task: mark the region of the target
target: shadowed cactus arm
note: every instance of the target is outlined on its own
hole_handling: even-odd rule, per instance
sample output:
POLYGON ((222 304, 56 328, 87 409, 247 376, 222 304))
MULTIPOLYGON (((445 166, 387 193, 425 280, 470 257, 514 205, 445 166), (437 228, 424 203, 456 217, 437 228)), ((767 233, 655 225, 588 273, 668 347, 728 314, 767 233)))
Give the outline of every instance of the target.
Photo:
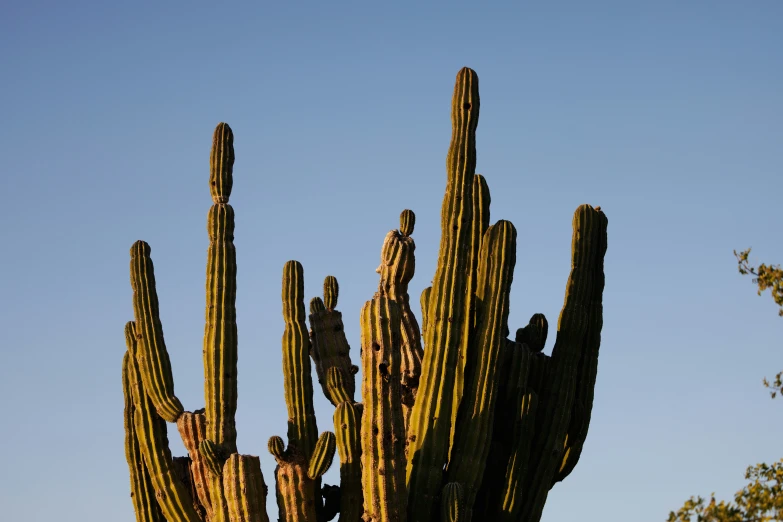
POLYGON ((486 231, 481 250, 476 298, 477 302, 477 326, 467 365, 465 395, 461 403, 452 455, 447 469, 449 481, 460 483, 464 490, 465 521, 471 521, 474 501, 480 487, 491 442, 494 410, 498 387, 498 366, 501 359, 501 349, 505 346, 511 286, 516 257, 516 230, 509 221, 500 221, 486 231))
POLYGON ((125 426, 125 445, 126 459, 129 467, 130 477, 131 495, 137 522, 166 522, 155 498, 155 491, 144 463, 134 425, 134 413, 135 409, 130 379, 131 366, 133 362, 131 352, 126 352, 123 361, 122 377, 125 406, 124 410, 125 426))
POLYGON ((464 496, 464 490, 460 483, 450 482, 444 486, 441 501, 441 522, 464 522, 465 518, 464 514, 466 514, 464 496))
POLYGON ((376 293, 375 297, 364 305, 361 312, 361 348, 363 366, 362 395, 365 399, 361 430, 363 474, 364 516, 363 520, 375 522, 405 522, 407 497, 405 486, 404 424, 400 396, 400 310, 396 303, 389 298, 376 293))
POLYGON ((522 394, 518 403, 518 413, 514 423, 512 452, 506 470, 501 493, 500 511, 496 516, 496 520, 504 522, 514 522, 518 520, 524 497, 524 481, 531 456, 530 452, 532 439, 534 434, 535 418, 538 400, 536 393, 532 390, 522 394))
POLYGON ((151 399, 145 391, 140 373, 133 357, 137 348, 134 322, 126 324, 126 342, 129 355, 127 369, 129 387, 132 391, 134 406, 134 426, 141 452, 161 511, 168 522, 199 522, 201 519, 194 509, 193 500, 177 475, 168 445, 166 422, 158 414, 151 399))
POLYGON ((536 419, 536 431, 533 444, 537 451, 530 463, 524 504, 521 514, 522 519, 537 522, 540 518, 549 490, 562 463, 562 453, 573 406, 580 358, 589 351, 585 345, 591 339, 601 338, 591 332, 600 331, 601 325, 600 312, 603 288, 603 261, 606 250, 606 235, 607 221, 603 212, 588 205, 582 205, 575 211, 573 223, 574 232, 572 242, 572 267, 566 288, 565 302, 559 318, 557 338, 552 353, 546 378, 542 385, 543 393, 539 393, 539 404, 536 419))
POLYGON ((452 103, 452 137, 447 159, 447 184, 441 212, 441 236, 437 266, 429 301, 424 356, 419 391, 424 396, 415 402, 408 429, 407 483, 409 494, 409 512, 412 522, 427 522, 432 518, 436 499, 440 496, 443 467, 446 463, 454 408, 453 397, 454 382, 464 325, 467 265, 469 254, 465 246, 471 233, 472 213, 472 186, 476 160, 475 133, 479 115, 478 77, 472 69, 464 68, 458 73, 452 103))
MULTIPOLYGON (((598 360, 603 322, 602 294, 605 277, 603 267, 604 257, 607 247, 607 237, 606 233, 607 221, 605 215, 601 212, 599 217, 603 231, 599 236, 599 258, 594 268, 594 285, 592 299, 589 305, 588 316, 588 329, 584 342, 577 375, 577 384, 572 412, 572 416, 577 422, 571 422, 575 429, 569 429, 569 435, 564 453, 564 457, 555 479, 557 481, 562 481, 573 471, 580 457, 587 434, 591 417, 597 373, 598 360)), ((600 212, 600 207, 595 209, 600 212)))

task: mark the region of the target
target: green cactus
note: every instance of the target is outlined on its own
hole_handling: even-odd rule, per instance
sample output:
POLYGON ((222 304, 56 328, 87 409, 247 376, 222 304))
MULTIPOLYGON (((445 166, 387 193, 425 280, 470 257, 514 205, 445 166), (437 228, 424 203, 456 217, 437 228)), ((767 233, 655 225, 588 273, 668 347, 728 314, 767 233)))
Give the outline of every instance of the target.
POLYGON ((336 449, 336 439, 334 433, 329 432, 322 433, 317 442, 313 453, 310 458, 308 470, 308 477, 312 479, 320 478, 330 468, 336 449))
MULTIPOLYGON (((493 520, 504 522, 539 522, 550 488, 570 474, 582 454, 590 422, 602 325, 603 262, 607 246, 607 220, 600 207, 580 206, 574 214, 571 270, 551 356, 544 353, 549 324, 543 314, 536 314, 508 340, 511 285, 516 257, 516 229, 506 220, 490 226, 490 193, 486 178, 475 173, 479 95, 477 73, 465 67, 458 73, 452 101, 452 136, 447 159, 447 185, 441 209, 441 234, 438 262, 432 284, 421 293, 421 328, 410 306, 408 286, 415 273, 414 212, 403 210, 398 229, 389 231, 382 245, 378 291, 361 309, 361 403, 355 402, 357 366, 352 364, 341 312, 337 311, 339 284, 333 275, 324 279, 323 296, 310 300, 308 332, 303 266, 295 260, 284 264, 282 283, 283 336, 282 341, 283 381, 288 418, 287 443, 276 435, 269 439, 268 450, 276 459, 275 486, 279 520, 286 522, 326 522, 339 514, 339 522, 410 522, 493 520), (318 433, 313 402, 312 366, 324 395, 335 407, 332 432, 318 433), (320 484, 337 451, 340 461, 340 487, 320 484)), ((130 262, 134 320, 127 324, 123 376, 125 403, 125 449, 136 522, 267 522, 267 492, 258 457, 238 454, 236 425, 237 393, 236 254, 233 242, 234 210, 228 203, 233 185, 234 139, 230 126, 221 122, 214 132, 210 160, 210 191, 213 202, 206 221, 209 235, 204 343, 205 409, 187 412, 175 394, 170 359, 164 342, 150 248, 143 240, 133 244, 130 262), (165 422, 175 423, 189 455, 171 457, 165 422)))
POLYGON ((365 398, 361 429, 362 453, 362 469, 369 471, 363 473, 364 519, 381 522, 403 522, 407 519, 406 512, 407 496, 405 486, 404 452, 405 432, 400 389, 400 367, 401 315, 399 307, 392 299, 377 293, 373 299, 366 302, 361 311, 362 378, 362 394, 365 398))
POLYGON ((340 486, 341 494, 339 511, 340 515, 339 522, 356 522, 361 518, 363 511, 361 444, 361 420, 363 412, 362 404, 352 404, 349 400, 339 404, 335 410, 333 419, 337 446, 340 459, 340 486))
POLYGON ((223 472, 223 482, 225 497, 228 501, 228 513, 230 522, 269 522, 266 506, 267 487, 264 481, 261 471, 259 458, 255 456, 241 455, 234 453, 225 462, 223 472))
POLYGON ((131 494, 137 522, 166 522, 156 499, 154 488, 144 462, 134 424, 134 416, 135 410, 131 380, 132 367, 134 363, 130 352, 126 352, 123 361, 122 379, 125 404, 125 444, 126 458, 129 468, 130 476, 131 494))
POLYGON ((501 349, 505 344, 510 292, 516 255, 516 231, 509 221, 499 221, 486 232, 481 249, 476 296, 478 322, 475 334, 475 341, 470 348, 465 393, 461 404, 450 461, 447 468, 449 481, 460 483, 465 491, 464 501, 465 521, 471 521, 473 505, 479 489, 491 443, 493 417, 498 385, 499 362, 501 358, 501 349))
POLYGON ((310 303, 310 334, 311 350, 310 354, 316 367, 316 374, 325 396, 336 406, 344 400, 352 400, 355 392, 355 383, 353 366, 349 354, 350 347, 346 337, 341 313, 336 310, 339 290, 337 279, 333 276, 326 276, 324 283, 324 299, 317 297, 313 298, 310 303), (348 395, 349 399, 332 396, 328 382, 328 375, 331 369, 339 369, 342 373, 341 378, 343 387, 341 391, 348 395))
POLYGON ((414 403, 408 430, 407 484, 411 522, 421 522, 433 520, 435 503, 441 492, 443 466, 447 463, 452 420, 455 413, 454 392, 465 315, 466 277, 468 258, 468 248, 462 248, 470 239, 472 216, 472 190, 476 159, 475 136, 479 114, 478 78, 475 72, 464 67, 458 74, 452 101, 452 137, 447 159, 447 185, 441 213, 441 239, 437 265, 428 306, 428 322, 422 373, 418 391, 424 395, 414 403))
POLYGON ((400 214, 400 229, 387 232, 381 251, 381 263, 376 271, 380 276, 378 291, 380 295, 387 296, 396 302, 400 309, 401 331, 401 343, 400 351, 401 357, 400 378, 404 424, 406 431, 418 388, 421 371, 421 363, 423 355, 419 325, 411 309, 408 291, 408 285, 415 273, 415 242, 411 236, 415 223, 415 213, 407 209, 400 214))

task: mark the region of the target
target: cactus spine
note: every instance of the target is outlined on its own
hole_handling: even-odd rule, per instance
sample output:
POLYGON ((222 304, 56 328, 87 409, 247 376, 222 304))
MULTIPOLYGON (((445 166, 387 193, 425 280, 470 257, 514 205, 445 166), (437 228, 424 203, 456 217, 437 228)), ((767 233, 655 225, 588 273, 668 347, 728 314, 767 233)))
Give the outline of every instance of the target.
MULTIPOLYGON (((355 401, 357 365, 352 365, 341 312, 337 311, 339 284, 332 275, 324 280, 323 297, 312 298, 307 329, 302 265, 294 260, 284 264, 282 283, 283 334, 282 357, 288 424, 287 443, 280 437, 269 438, 268 451, 276 458, 275 488, 281 522, 325 522, 340 514, 339 522, 412 522, 488 520, 538 522, 550 489, 572 472, 583 450, 591 416, 601 332, 607 221, 600 207, 580 206, 574 214, 571 271, 552 355, 543 353, 549 326, 543 314, 535 314, 511 341, 507 323, 516 251, 516 231, 508 220, 489 226, 490 194, 485 177, 475 174, 475 136, 479 114, 478 77, 467 67, 458 73, 452 101, 452 135, 447 158, 447 183, 441 209, 441 236, 435 277, 421 295, 421 328, 410 307, 408 286, 415 272, 414 211, 403 210, 398 229, 389 231, 382 244, 378 291, 361 309, 362 404, 355 401), (334 404, 334 432, 318 433, 313 407, 312 364, 324 395, 334 404), (340 486, 320 485, 337 451, 340 459, 340 486)), ((210 160, 210 191, 213 202, 206 221, 209 235, 204 343, 205 409, 186 412, 177 398, 161 325, 150 246, 140 240, 130 249, 134 320, 126 325, 126 352, 123 362, 126 450, 136 522, 266 522, 267 490, 257 457, 238 454, 235 418, 237 402, 236 254, 234 244, 234 211, 228 202, 233 185, 233 132, 222 122, 214 132, 210 160), (172 458, 169 449, 165 422, 175 422, 189 456, 172 458)))

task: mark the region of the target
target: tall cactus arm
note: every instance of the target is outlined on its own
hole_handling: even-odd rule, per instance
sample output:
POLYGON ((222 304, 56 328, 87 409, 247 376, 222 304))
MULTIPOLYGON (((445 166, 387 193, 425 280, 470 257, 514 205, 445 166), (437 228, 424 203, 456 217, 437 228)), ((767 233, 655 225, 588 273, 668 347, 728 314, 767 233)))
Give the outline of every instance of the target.
POLYGON ((125 452, 130 474, 131 499, 132 499, 137 522, 166 522, 155 498, 155 491, 144 463, 134 425, 134 411, 133 394, 130 381, 130 376, 132 361, 130 352, 126 352, 123 361, 122 377, 125 406, 124 410, 125 430, 125 452))
POLYGON ((579 460, 586 438, 591 418, 597 374, 598 360, 603 322, 602 292, 605 284, 604 266, 604 254, 607 248, 607 240, 606 229, 608 221, 605 215, 601 212, 599 216, 603 230, 599 237, 599 259, 595 266, 594 279, 593 298, 588 311, 588 330, 585 338, 577 373, 577 384, 572 415, 575 420, 571 424, 578 425, 579 429, 569 430, 568 447, 559 471, 556 477, 556 481, 562 481, 572 472, 579 460))
POLYGON ((206 273, 206 298, 204 344, 205 398, 207 425, 207 438, 220 445, 227 454, 236 452, 236 432, 235 417, 237 406, 237 368, 236 281, 236 251, 233 243, 235 223, 234 210, 228 203, 232 181, 232 171, 234 155, 232 131, 226 123, 220 123, 215 130, 212 144, 210 187, 214 204, 209 210, 207 224, 209 239, 206 273))
POLYGON ((154 267, 150 256, 151 248, 145 241, 136 241, 130 249, 130 269, 135 321, 135 330, 138 342, 138 346, 135 356, 144 384, 144 388, 152 401, 159 415, 168 422, 175 422, 184 409, 180 401, 174 394, 174 384, 170 360, 166 348, 159 313, 159 305, 155 285, 154 267))
POLYGON ((295 446, 305 461, 310 457, 317 441, 318 434, 313 403, 313 390, 309 352, 310 344, 305 320, 304 283, 303 266, 297 261, 288 261, 284 266, 282 292, 283 313, 285 326, 282 343, 285 397, 288 414, 288 443, 295 446))
POLYGON ((364 522, 405 522, 407 496, 405 486, 404 426, 400 396, 400 310, 394 300, 376 293, 375 297, 364 305, 361 312, 361 334, 363 374, 361 395, 365 398, 361 429, 363 474, 364 522))
POLYGON ((441 492, 443 467, 447 461, 452 418, 454 408, 453 397, 454 382, 464 326, 467 263, 469 256, 468 248, 472 219, 472 186, 476 160, 475 134, 479 115, 478 77, 472 69, 464 68, 458 73, 452 103, 452 137, 447 159, 447 185, 441 212, 441 237, 437 269, 434 277, 430 299, 422 373, 418 393, 423 393, 422 399, 415 401, 408 430, 407 484, 409 493, 409 511, 412 522, 428 522, 432 519, 435 502, 441 492))
POLYGON ((461 483, 465 492, 465 520, 469 522, 472 518, 473 505, 481 483, 491 443, 494 411, 497 398, 499 365, 501 358, 501 348, 505 347, 510 294, 516 257, 516 230, 509 221, 499 221, 486 232, 481 251, 477 290, 477 326, 474 342, 470 350, 465 394, 460 408, 454 446, 448 468, 448 481, 461 483))
MULTIPOLYGON (((145 391, 140 372, 133 357, 129 357, 128 372, 129 385, 132 390, 134 405, 134 426, 146 467, 149 473, 161 511, 168 522, 200 522, 200 518, 193 506, 193 500, 177 475, 169 448, 166 423, 157 413, 153 403, 145 391)), ((137 347, 134 323, 130 322, 126 327, 126 341, 129 354, 135 354, 137 347)))
POLYGON ((607 221, 603 212, 588 205, 582 205, 575 211, 573 223, 574 232, 572 242, 572 268, 567 285, 564 305, 560 315, 556 340, 549 365, 548 376, 543 384, 544 393, 540 395, 539 411, 536 420, 536 431, 534 447, 540 449, 531 463, 525 502, 521 514, 522 519, 537 522, 540 518, 549 489, 562 462, 562 453, 573 406, 580 359, 585 349, 585 343, 591 330, 600 329, 600 315, 595 312, 602 300, 603 286, 603 260, 606 250, 606 235, 607 221))

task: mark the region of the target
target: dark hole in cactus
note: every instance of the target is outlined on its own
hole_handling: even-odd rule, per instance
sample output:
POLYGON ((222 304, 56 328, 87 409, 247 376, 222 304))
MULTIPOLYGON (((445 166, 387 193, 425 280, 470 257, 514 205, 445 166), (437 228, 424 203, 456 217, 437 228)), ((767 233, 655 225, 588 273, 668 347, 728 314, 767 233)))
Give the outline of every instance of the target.
POLYGON ((463 105, 463 109, 468 110, 470 110, 471 106, 471 104, 469 103, 464 103, 463 105))
POLYGON ((379 428, 378 430, 377 426, 373 425, 372 430, 373 435, 377 435, 379 432, 379 428))
POLYGON ((386 362, 383 362, 379 364, 379 372, 382 376, 387 377, 388 377, 388 366, 386 362))
POLYGON ((375 351, 379 351, 380 350, 380 346, 377 342, 373 342, 372 345, 372 346, 375 351))

